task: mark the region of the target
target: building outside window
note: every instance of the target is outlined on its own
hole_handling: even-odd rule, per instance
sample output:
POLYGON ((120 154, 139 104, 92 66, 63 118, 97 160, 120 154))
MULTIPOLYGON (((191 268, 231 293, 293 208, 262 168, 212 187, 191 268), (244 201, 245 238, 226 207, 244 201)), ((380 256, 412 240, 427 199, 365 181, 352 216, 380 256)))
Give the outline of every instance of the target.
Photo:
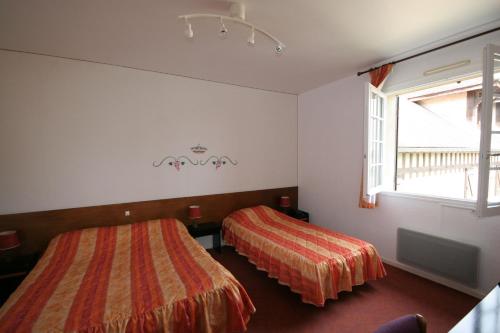
MULTIPOLYGON (((453 82, 448 84, 404 94, 398 96, 398 121, 397 170, 395 186, 396 191, 451 198, 477 200, 481 109, 481 77, 469 80, 453 82)), ((500 196, 500 171, 495 169, 494 176, 490 180, 490 189, 495 197, 500 196)), ((496 126, 500 126, 500 104, 496 104, 492 120, 496 126)), ((498 148, 494 152, 500 152, 500 138, 495 138, 491 145, 498 148)), ((492 164, 500 167, 500 156, 492 158, 492 164)), ((495 80, 495 87, 500 93, 500 80, 495 80)))
POLYGON ((365 96, 365 122, 363 195, 370 198, 382 191, 427 197, 432 200, 459 200, 459 204, 469 207, 475 204, 477 216, 500 215, 500 46, 488 44, 483 51, 483 73, 459 78, 451 79, 447 82, 435 82, 423 87, 405 90, 388 96, 368 83, 365 96))

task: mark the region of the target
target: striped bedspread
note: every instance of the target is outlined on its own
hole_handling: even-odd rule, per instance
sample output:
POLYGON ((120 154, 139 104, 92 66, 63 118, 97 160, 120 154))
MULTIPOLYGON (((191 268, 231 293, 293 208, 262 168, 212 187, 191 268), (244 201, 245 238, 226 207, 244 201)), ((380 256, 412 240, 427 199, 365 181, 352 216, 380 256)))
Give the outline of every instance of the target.
POLYGON ((219 264, 189 235, 185 226, 175 219, 163 219, 127 225, 86 229, 61 234, 54 238, 40 261, 0 310, 0 332, 230 332, 245 331, 248 320, 255 309, 245 290, 228 270, 219 264))
POLYGON ((277 278, 280 283, 290 286, 291 290, 300 294, 303 302, 310 303, 319 306, 323 306, 326 299, 336 299, 339 291, 351 291, 353 285, 359 285, 368 280, 384 277, 386 273, 380 258, 374 246, 364 241, 336 232, 300 221, 265 206, 258 206, 237 211, 228 216, 223 222, 224 241, 228 244, 234 246, 239 253, 245 256, 260 269, 266 271, 270 277, 277 278))

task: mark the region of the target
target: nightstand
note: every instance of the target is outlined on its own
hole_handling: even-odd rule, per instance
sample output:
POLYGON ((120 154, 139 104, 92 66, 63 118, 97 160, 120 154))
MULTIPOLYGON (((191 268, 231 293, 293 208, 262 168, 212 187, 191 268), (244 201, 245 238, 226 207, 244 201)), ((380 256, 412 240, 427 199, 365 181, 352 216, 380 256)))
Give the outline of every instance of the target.
POLYGON ((309 213, 301 210, 290 208, 288 208, 282 212, 289 216, 302 221, 309 223, 309 213))
POLYGON ((40 257, 39 253, 33 253, 35 254, 12 256, 2 256, 0 253, 0 304, 4 303, 10 295, 18 286, 33 268, 40 257))
POLYGON ((213 248, 217 250, 221 254, 221 223, 210 222, 208 223, 202 223, 195 225, 197 226, 191 225, 187 226, 189 232, 191 236, 195 238, 209 235, 213 235, 213 248))

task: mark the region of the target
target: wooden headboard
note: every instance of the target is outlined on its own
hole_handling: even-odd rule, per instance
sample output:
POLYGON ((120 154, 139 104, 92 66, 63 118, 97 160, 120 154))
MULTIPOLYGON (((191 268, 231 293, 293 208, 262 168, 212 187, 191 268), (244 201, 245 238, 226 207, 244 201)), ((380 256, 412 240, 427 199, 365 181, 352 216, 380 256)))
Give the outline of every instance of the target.
POLYGON ((243 208, 262 204, 277 208, 280 196, 285 195, 290 196, 292 207, 297 208, 298 188, 294 187, 282 188, 188 197, 116 204, 45 211, 13 214, 0 215, 0 230, 18 230, 22 245, 17 251, 21 253, 31 253, 44 250, 52 238, 59 233, 84 228, 100 226, 126 224, 164 217, 174 217, 187 223, 188 206, 195 204, 200 205, 203 216, 199 223, 214 221, 220 221, 233 211, 243 208), (125 216, 125 211, 129 211, 131 216, 125 216))

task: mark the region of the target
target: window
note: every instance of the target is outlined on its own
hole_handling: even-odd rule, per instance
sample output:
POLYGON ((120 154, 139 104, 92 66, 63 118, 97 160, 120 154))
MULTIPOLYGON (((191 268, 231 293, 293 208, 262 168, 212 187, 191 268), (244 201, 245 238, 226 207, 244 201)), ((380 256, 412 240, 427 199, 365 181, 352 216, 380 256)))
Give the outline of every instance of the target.
POLYGON ((426 88, 393 95, 387 97, 371 85, 367 85, 365 113, 364 184, 364 193, 369 196, 388 188, 400 192, 428 196, 465 200, 477 203, 477 212, 479 216, 500 215, 500 73, 496 73, 496 69, 500 69, 500 46, 489 45, 484 49, 483 77, 478 76, 464 80, 456 80, 426 88))
POLYGON ((386 97, 382 93, 371 84, 367 84, 366 88, 368 97, 366 100, 365 112, 365 133, 367 133, 367 140, 365 140, 364 155, 364 177, 367 181, 364 184, 364 190, 367 195, 372 195, 381 191, 383 187, 384 159, 384 137, 385 127, 386 97))
POLYGON ((477 207, 478 216, 491 216, 500 214, 500 194, 497 188, 500 182, 499 174, 500 166, 498 159, 500 155, 500 122, 496 122, 499 117, 497 108, 500 97, 500 88, 498 84, 500 77, 499 73, 495 73, 500 69, 500 46, 493 45, 489 45, 484 49, 483 62, 483 72, 482 107, 484 113, 481 118, 481 135, 480 148, 479 171, 479 185, 477 207))
POLYGON ((481 77, 473 79, 457 81, 442 85, 398 95, 397 104, 398 125, 395 190, 401 192, 444 197, 458 199, 473 200, 477 199, 479 148, 480 133, 479 122, 481 106, 481 77))

